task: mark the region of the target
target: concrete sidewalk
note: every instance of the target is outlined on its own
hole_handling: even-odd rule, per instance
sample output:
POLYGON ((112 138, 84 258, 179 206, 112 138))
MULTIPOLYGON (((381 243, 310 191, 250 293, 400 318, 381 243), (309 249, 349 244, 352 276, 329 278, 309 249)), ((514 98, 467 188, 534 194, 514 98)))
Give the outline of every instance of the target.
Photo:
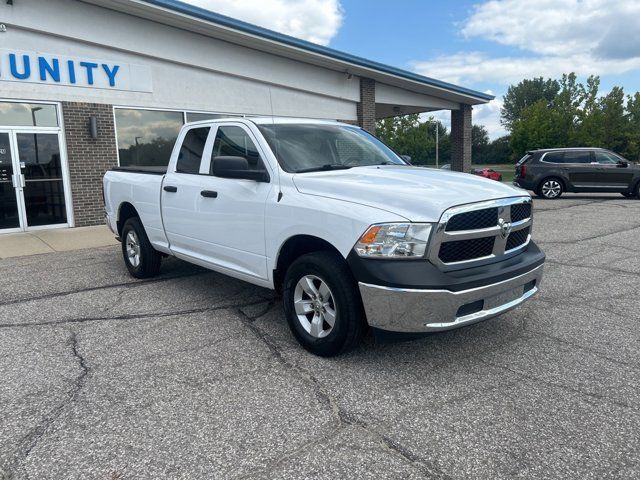
POLYGON ((0 259, 46 253, 58 252, 108 246, 117 244, 113 234, 105 225, 100 226, 43 230, 9 234, 0 234, 0 259))

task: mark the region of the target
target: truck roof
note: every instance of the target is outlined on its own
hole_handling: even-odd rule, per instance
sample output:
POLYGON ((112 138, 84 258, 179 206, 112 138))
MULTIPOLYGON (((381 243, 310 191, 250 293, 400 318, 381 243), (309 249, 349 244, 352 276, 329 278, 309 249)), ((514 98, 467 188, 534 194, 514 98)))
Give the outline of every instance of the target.
POLYGON ((528 150, 527 153, 543 152, 556 151, 564 151, 587 150, 604 150, 603 148, 599 147, 560 147, 556 148, 552 148, 536 149, 528 150))
POLYGON ((355 126, 350 124, 334 120, 293 117, 261 116, 231 116, 225 117, 214 118, 192 122, 188 122, 189 125, 196 124, 207 124, 212 122, 235 121, 243 120, 251 122, 258 125, 283 124, 309 124, 332 125, 340 125, 355 126))

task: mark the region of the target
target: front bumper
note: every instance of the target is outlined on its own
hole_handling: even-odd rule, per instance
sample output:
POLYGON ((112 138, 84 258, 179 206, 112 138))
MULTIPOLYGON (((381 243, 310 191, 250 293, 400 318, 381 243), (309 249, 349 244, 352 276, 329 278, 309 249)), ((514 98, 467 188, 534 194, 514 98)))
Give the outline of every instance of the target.
POLYGON ((373 327, 384 330, 400 332, 423 332, 447 330, 478 322, 498 315, 514 308, 537 293, 542 279, 543 265, 539 265, 529 271, 499 282, 462 290, 400 288, 376 285, 358 282, 368 322, 373 327))

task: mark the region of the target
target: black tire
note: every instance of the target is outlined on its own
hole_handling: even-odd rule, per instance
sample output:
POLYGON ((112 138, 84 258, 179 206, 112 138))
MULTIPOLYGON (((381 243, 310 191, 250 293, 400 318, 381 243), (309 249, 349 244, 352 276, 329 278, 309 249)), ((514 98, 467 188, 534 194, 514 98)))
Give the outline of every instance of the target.
POLYGON ((161 254, 152 247, 139 218, 135 217, 127 220, 123 227, 121 235, 121 242, 123 258, 126 266, 132 276, 136 278, 147 278, 155 276, 159 273, 161 264, 161 254), (137 247, 138 259, 137 261, 129 255, 129 248, 132 246, 127 244, 132 240, 137 241, 137 247))
MULTIPOLYGON (((283 290, 284 311, 292 333, 304 348, 316 355, 326 357, 334 356, 347 351, 359 344, 367 328, 361 298, 354 278, 344 259, 336 253, 325 251, 320 251, 301 256, 291 264, 285 275, 283 290), (296 291, 300 281, 314 277, 315 286, 320 290, 323 282, 328 288, 328 295, 319 301, 321 303, 329 297, 333 301, 327 304, 327 310, 332 308, 335 313, 333 327, 322 319, 323 331, 319 334, 324 336, 314 335, 303 326, 303 320, 299 319, 295 304, 296 298, 304 289, 296 291)), ((315 319, 317 312, 311 310, 306 314, 300 314, 312 324, 311 320, 315 319)), ((313 308, 313 302, 306 293, 302 293, 303 299, 298 299, 313 308)), ((312 330, 314 326, 308 325, 312 330)), ((323 311, 323 307, 318 307, 323 311)))
POLYGON ((555 199, 560 198, 564 191, 564 185, 562 181, 558 178, 554 177, 547 177, 540 182, 536 191, 536 194, 541 198, 552 200, 555 199))

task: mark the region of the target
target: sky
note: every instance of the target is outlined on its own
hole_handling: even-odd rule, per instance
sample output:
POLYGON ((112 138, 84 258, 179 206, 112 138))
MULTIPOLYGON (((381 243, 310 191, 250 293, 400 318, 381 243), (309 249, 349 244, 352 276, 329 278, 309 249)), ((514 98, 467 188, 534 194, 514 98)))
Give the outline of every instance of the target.
MULTIPOLYGON (((640 91, 640 0, 394 0, 187 0, 187 2, 261 26, 383 63, 495 95, 496 99, 488 104, 474 108, 474 123, 484 125, 492 138, 506 134, 499 120, 502 97, 509 86, 525 78, 542 77, 558 78, 564 73, 575 72, 582 81, 592 74, 601 76, 601 93, 606 93, 615 85, 622 86, 628 94, 640 91)), ((442 112, 438 117, 448 123, 450 113, 442 112)))

